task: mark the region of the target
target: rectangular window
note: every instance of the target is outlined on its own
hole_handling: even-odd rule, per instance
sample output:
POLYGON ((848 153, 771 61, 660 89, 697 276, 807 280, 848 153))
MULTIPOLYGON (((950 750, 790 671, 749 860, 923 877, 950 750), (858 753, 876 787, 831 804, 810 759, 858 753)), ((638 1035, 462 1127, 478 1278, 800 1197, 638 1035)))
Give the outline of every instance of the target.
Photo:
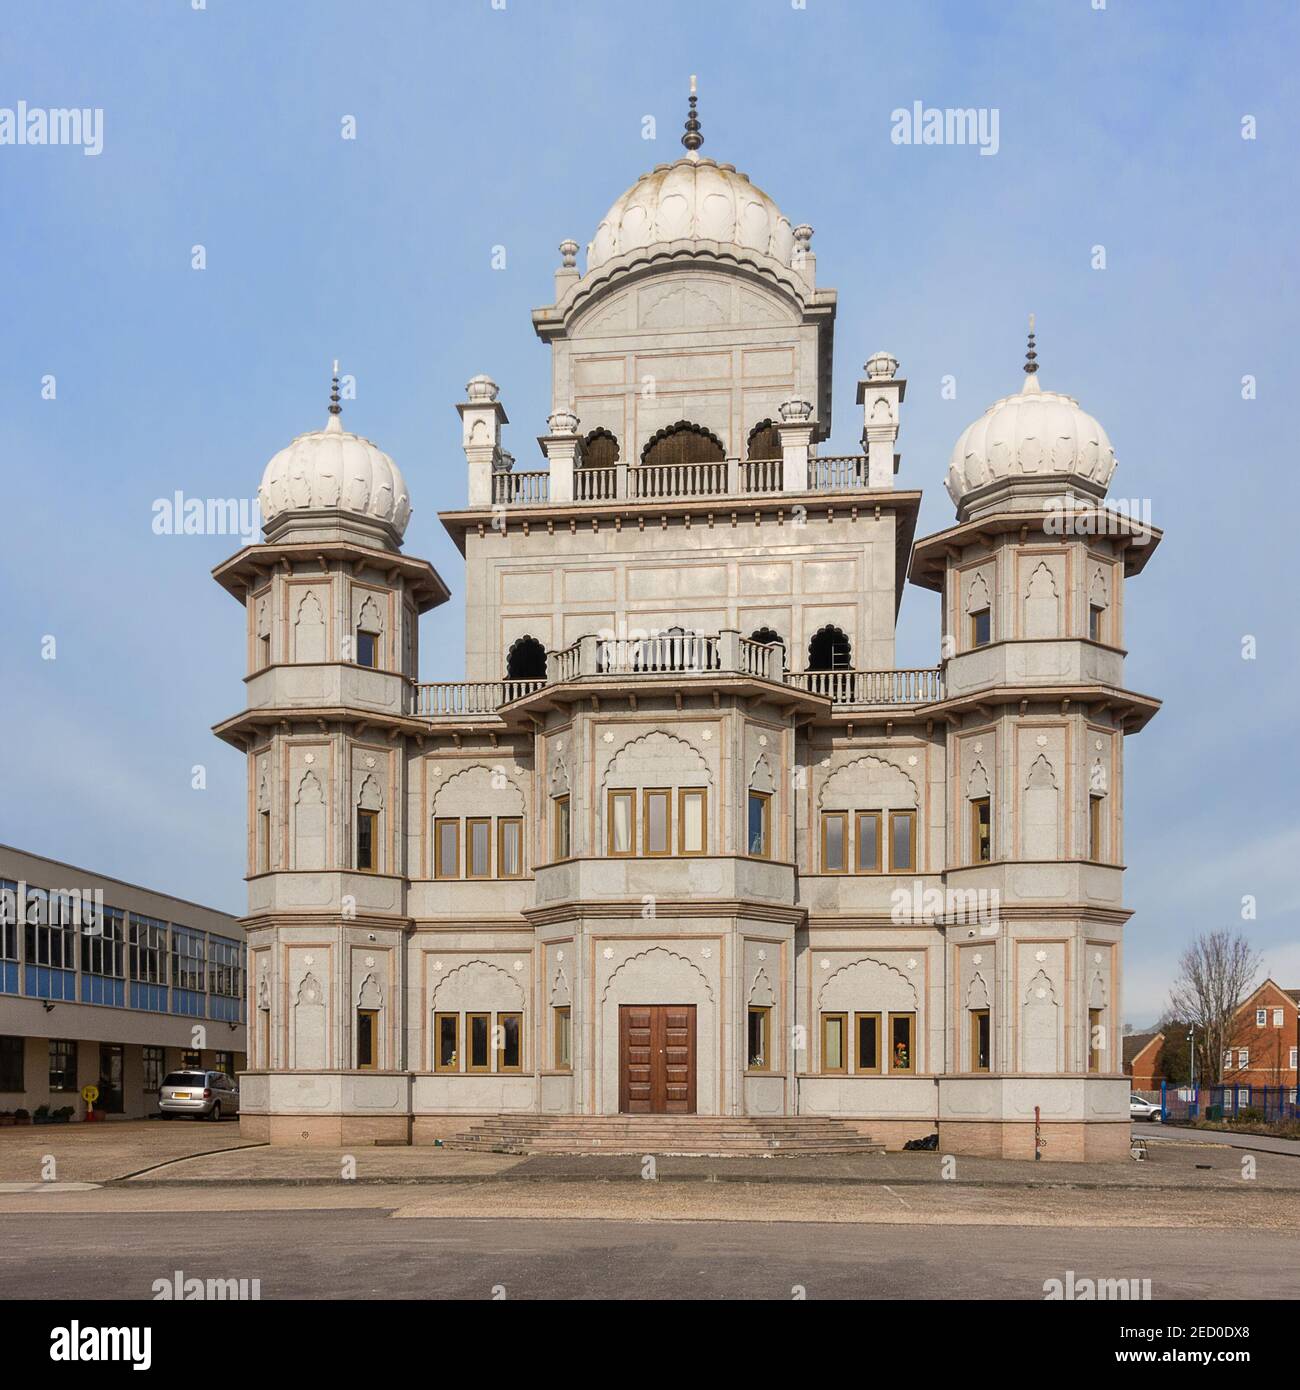
POLYGON ((553 824, 553 860, 563 860, 569 858, 571 854, 570 813, 570 799, 568 795, 554 797, 553 824))
POLYGON ((915 869, 915 835, 916 815, 915 811, 896 811, 890 813, 890 858, 891 872, 911 871, 915 869))
POLYGON ((970 1011, 970 1063, 972 1071, 985 1072, 990 1070, 990 1015, 988 1009, 975 1009, 970 1011))
POLYGON ((1099 1008, 1090 1008, 1088 1012, 1089 1029, 1088 1050, 1088 1072, 1097 1073, 1102 1072, 1105 1048, 1105 1031, 1103 1025, 1103 1011, 1099 1008))
POLYGON ((671 833, 671 808, 672 794, 669 790, 648 789, 643 792, 643 854, 650 856, 665 856, 671 853, 672 840, 671 833))
POLYGON ((20 1037, 5 1036, 0 1038, 0 1093, 20 1093, 24 1091, 24 1040, 20 1037))
POLYGON ((214 1053, 213 1070, 233 1079, 235 1070, 234 1065, 234 1054, 229 1051, 216 1051, 214 1053))
POLYGON ((194 992, 202 992, 205 987, 206 943, 202 933, 174 927, 172 934, 173 964, 172 984, 179 989, 194 992))
POLYGON ((1097 605, 1089 605, 1089 638, 1096 642, 1102 642, 1104 630, 1104 609, 1097 605))
POLYGON ((991 640, 991 611, 988 607, 970 613, 970 641, 972 647, 978 647, 989 644, 991 640))
POLYGON ((358 808, 357 815, 356 844, 356 869, 365 872, 376 872, 378 867, 378 811, 358 808))
POLYGON ((146 1044, 142 1049, 143 1071, 143 1086, 146 1091, 155 1092, 160 1089, 166 1068, 165 1061, 165 1048, 146 1044))
POLYGON ((823 1013, 821 1017, 822 1073, 844 1073, 847 1069, 846 1042, 847 1015, 843 1013, 823 1013))
POLYGON ((434 1015, 434 1071, 439 1072, 460 1071, 459 1031, 459 1014, 440 1012, 434 1015))
POLYGON ((491 1015, 486 1013, 466 1014, 467 1068, 468 1072, 486 1072, 490 1070, 490 1049, 491 1015))
POLYGON ((377 1010, 365 1009, 357 1009, 356 1065, 358 1069, 375 1069, 378 1065, 378 1038, 379 1015, 377 1010))
POLYGON ((1103 823, 1102 814, 1103 798, 1096 796, 1089 796, 1089 840, 1088 857, 1092 862, 1100 861, 1102 857, 1102 831, 1103 823))
POLYGON ((497 1071, 502 1072, 517 1072, 522 1070, 522 1014, 517 1012, 497 1014, 497 1071))
POLYGON ((876 1013, 857 1013, 855 1017, 856 1047, 856 1071, 860 1073, 879 1073, 881 1069, 880 1040, 880 1015, 876 1013))
POLYGON ((471 818, 466 821, 466 878, 488 878, 491 873, 491 820, 486 818, 471 818))
POLYGON ((771 1008, 764 1006, 748 1008, 747 1037, 747 1068, 752 1071, 770 1071, 772 1066, 770 1039, 771 1008))
POLYGON ((572 1061, 571 1008, 567 1006, 554 1008, 554 1067, 560 1070, 572 1070, 572 1061))
POLYGON ((770 858, 770 813, 771 797, 770 793, 750 790, 748 794, 747 854, 752 857, 770 858))
POLYGON ((703 855, 706 851, 707 790, 684 788, 679 793, 679 842, 681 855, 703 855))
POLYGON ((1289 1055, 1289 1067, 1296 1070, 1298 1059, 1298 1051, 1297 1047, 1291 1047, 1289 1055))
POLYGON ((1280 1008, 1274 1008, 1272 1016, 1273 1027, 1283 1027, 1283 1010, 1280 1008))
POLYGON ((156 919, 151 919, 132 913, 129 920, 129 944, 128 955, 130 978, 139 983, 166 984, 166 975, 167 928, 165 923, 156 919))
POLYGON ((881 823, 882 813, 877 811, 857 812, 855 820, 855 834, 856 872, 861 873, 879 873, 882 869, 881 823))
POLYGON ((213 935, 209 938, 208 967, 208 993, 228 999, 241 999, 243 995, 243 948, 242 943, 213 935))
POLYGON ((436 878, 455 878, 459 876, 460 864, 460 821, 452 818, 437 818, 434 823, 435 859, 434 870, 436 878))
POLYGON ((180 1070, 202 1070, 201 1052, 196 1049, 186 1049, 181 1052, 180 1070))
POLYGON ((369 631, 358 629, 356 634, 357 664, 365 667, 378 668, 379 644, 379 634, 369 631))
POLYGON ((81 967, 84 972, 111 978, 124 978, 124 917, 119 909, 105 907, 98 928, 84 920, 82 927, 81 967))
POLYGON ((972 862, 991 862, 991 806, 990 799, 986 797, 972 800, 970 804, 971 810, 971 846, 972 862))
POLYGON ((846 842, 847 836, 847 812, 827 812, 822 814, 821 825, 821 867, 823 873, 845 873, 847 868, 846 842))
POLYGON ((258 643, 259 661, 262 668, 268 667, 271 663, 271 635, 267 633, 259 636, 258 643))
POLYGON ((916 1069, 914 1049, 915 1039, 915 1015, 911 1013, 891 1013, 889 1017, 890 1039, 890 1058, 889 1071, 894 1072, 912 1072, 916 1069))
POLYGON ((258 812, 258 833, 257 872, 269 872, 271 865, 271 815, 269 810, 258 812))
POLYGON ((65 1040, 49 1040, 49 1090, 61 1092, 77 1090, 77 1045, 75 1041, 65 1040))
POLYGON ((521 818, 503 818, 498 821, 498 876, 507 878, 520 877, 523 872, 522 854, 523 834, 523 823, 521 818))
POLYGON ((1249 1065, 1250 1054, 1248 1048, 1238 1048, 1238 1069, 1246 1069, 1249 1065))
POLYGON ((608 795, 608 853, 612 856, 628 856, 634 853, 635 837, 635 793, 631 791, 610 791, 608 795))
POLYGON ((1255 1020, 1257 1028, 1264 1028, 1267 1024, 1267 1009, 1261 1008, 1256 1010, 1256 1016, 1255 1020))

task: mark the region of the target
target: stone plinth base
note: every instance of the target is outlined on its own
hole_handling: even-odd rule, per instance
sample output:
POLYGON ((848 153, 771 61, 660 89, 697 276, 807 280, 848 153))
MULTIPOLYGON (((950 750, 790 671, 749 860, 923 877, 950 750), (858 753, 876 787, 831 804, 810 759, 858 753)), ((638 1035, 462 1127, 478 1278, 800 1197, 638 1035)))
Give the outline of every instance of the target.
POLYGON ((281 1146, 336 1148, 361 1147, 377 1144, 411 1144, 411 1121, 407 1116, 306 1115, 261 1115, 242 1113, 240 1119, 240 1137, 281 1146))
MULTIPOLYGON (((1039 1131, 1042 1144, 1042 1161, 1073 1162, 1129 1162, 1131 1122, 1126 1121, 1044 1122, 1039 1131)), ((1035 1148, 1035 1133, 1033 1122, 940 1120, 939 1125, 939 1152, 948 1154, 1033 1160, 1035 1148)))

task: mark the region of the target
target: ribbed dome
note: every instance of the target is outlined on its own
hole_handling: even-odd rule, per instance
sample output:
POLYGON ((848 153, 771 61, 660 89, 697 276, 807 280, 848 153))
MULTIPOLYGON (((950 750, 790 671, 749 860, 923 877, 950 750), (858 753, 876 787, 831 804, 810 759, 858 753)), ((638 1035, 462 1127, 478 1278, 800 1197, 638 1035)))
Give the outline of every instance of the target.
POLYGON ((952 452, 945 486, 958 509, 967 494, 999 479, 1060 477, 1086 480, 1106 490, 1116 466, 1114 451, 1103 427, 1068 395, 1042 390, 1035 375, 1029 374, 1020 392, 997 401, 961 434, 952 452))
POLYGON ((588 273, 611 259, 641 247, 686 239, 708 240, 758 251, 790 267, 795 245, 794 229, 770 197, 730 165, 699 157, 684 157, 671 164, 660 165, 637 181, 611 206, 588 247, 587 266, 588 273))
POLYGON ((411 513, 406 484, 394 461, 369 440, 343 429, 338 416, 331 414, 326 428, 301 434, 268 462, 258 493, 263 522, 267 525, 287 512, 335 511, 357 515, 392 525, 400 541, 411 513))

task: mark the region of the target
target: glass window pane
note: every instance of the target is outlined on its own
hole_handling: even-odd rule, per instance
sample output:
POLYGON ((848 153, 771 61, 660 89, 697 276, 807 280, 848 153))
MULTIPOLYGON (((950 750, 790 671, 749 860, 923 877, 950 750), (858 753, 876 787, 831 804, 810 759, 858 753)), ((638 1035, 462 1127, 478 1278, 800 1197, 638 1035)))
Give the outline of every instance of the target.
POLYGON ((503 821, 501 828, 501 862, 498 869, 502 876, 518 876, 521 871, 521 840, 522 826, 518 821, 503 821))
POLYGON ((469 823, 470 847, 470 864, 469 873, 476 877, 486 877, 490 871, 490 823, 482 820, 476 820, 469 823))
POLYGON ((824 816, 824 858, 823 869, 828 872, 841 871, 845 868, 844 817, 838 814, 824 816))
POLYGON ((468 1024, 470 1032, 469 1047, 469 1067, 487 1069, 489 1062, 489 1016, 480 1014, 468 1016, 468 1024))
POLYGON ((438 1023, 437 1050, 437 1067, 442 1068, 452 1068, 456 1066, 457 1028, 458 1016, 445 1014, 439 1016, 438 1023))
POLYGON ((880 829, 879 817, 874 814, 863 814, 858 817, 857 826, 857 867, 860 872, 873 872, 879 867, 880 859, 879 833, 880 829))
POLYGON ((501 1031, 501 1055, 500 1064, 503 1068, 516 1069, 521 1066, 521 1015, 511 1014, 498 1015, 501 1031))
POLYGON ((702 853, 704 849, 704 825, 703 821, 704 801, 703 793, 698 791, 686 791, 682 797, 682 825, 681 832, 683 853, 702 853))
POLYGON ((556 798, 555 809, 555 836, 554 857, 561 860, 570 856, 570 805, 568 797, 556 798))
POLYGON ((631 852, 632 842, 632 794, 621 793, 612 796, 613 834, 613 853, 618 854, 627 854, 631 852))
POLYGON ((571 1013, 568 1007, 556 1009, 556 1067, 566 1068, 571 1066, 571 1013))
POLYGON ((829 1017, 824 1022, 824 1046, 823 1069, 830 1071, 844 1069, 843 1031, 844 1020, 839 1017, 829 1017))
POLYGON ((896 1015, 891 1017, 891 1069, 896 1070, 910 1070, 912 1065, 911 1017, 907 1015, 896 1015))
POLYGON ((646 803, 647 825, 646 824, 647 854, 666 854, 669 849, 668 807, 669 803, 669 792, 656 792, 647 793, 646 803))
POLYGON ((458 822, 452 821, 439 822, 438 831, 437 864, 436 873, 441 876, 455 876, 458 871, 458 822))
POLYGON ((858 1019, 858 1070, 879 1070, 879 1018, 874 1015, 860 1015, 858 1019))
POLYGON ((891 817, 891 868, 896 871, 913 869, 913 834, 914 818, 908 814, 896 814, 891 817))
POLYGON ((748 805, 748 853, 752 856, 763 856, 766 851, 766 826, 768 798, 760 793, 750 793, 748 805))

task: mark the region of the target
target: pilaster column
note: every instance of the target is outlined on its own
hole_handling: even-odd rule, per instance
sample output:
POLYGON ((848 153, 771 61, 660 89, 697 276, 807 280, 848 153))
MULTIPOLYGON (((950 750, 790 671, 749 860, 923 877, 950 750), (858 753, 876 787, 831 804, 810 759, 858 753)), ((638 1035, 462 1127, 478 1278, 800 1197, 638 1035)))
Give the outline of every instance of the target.
POLYGON ((481 374, 471 379, 466 388, 467 400, 456 407, 462 419, 462 440, 468 467, 468 498, 470 507, 490 507, 492 503, 492 481, 493 469, 500 450, 503 426, 509 422, 506 413, 497 399, 498 387, 488 376, 481 374))
POLYGON ((803 493, 809 489, 808 473, 811 443, 815 428, 812 403, 795 398, 783 402, 780 407, 781 421, 776 427, 781 444, 783 462, 782 493, 803 493))
POLYGON ((868 486, 872 489, 892 489, 895 472, 895 445, 898 437, 900 406, 905 392, 906 380, 894 378, 899 362, 888 352, 877 352, 865 364, 866 379, 858 383, 857 402, 864 407, 863 445, 868 457, 868 486))

